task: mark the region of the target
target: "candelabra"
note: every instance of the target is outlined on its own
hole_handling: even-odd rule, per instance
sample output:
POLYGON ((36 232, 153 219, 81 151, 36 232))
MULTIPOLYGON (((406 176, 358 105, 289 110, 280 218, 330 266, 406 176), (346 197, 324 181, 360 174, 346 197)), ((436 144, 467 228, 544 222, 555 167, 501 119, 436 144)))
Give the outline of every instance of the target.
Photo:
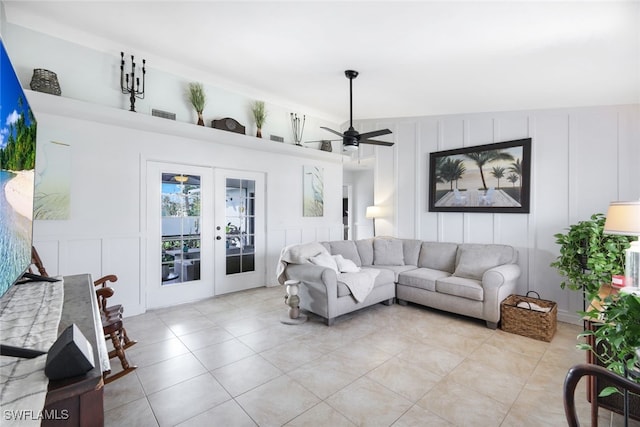
POLYGON ((303 114, 302 125, 300 125, 300 118, 295 113, 290 113, 293 133, 295 145, 301 145, 302 137, 304 131, 304 127, 306 120, 306 116, 303 114))
POLYGON ((144 99, 145 91, 144 87, 145 85, 145 80, 146 68, 145 70, 146 61, 142 59, 142 85, 140 85, 140 78, 135 76, 135 69, 136 65, 134 61, 134 56, 131 54, 131 73, 124 73, 125 60, 124 57, 124 52, 121 52, 121 64, 120 68, 121 72, 121 89, 123 94, 129 94, 130 106, 130 111, 135 112, 135 98, 144 99), (131 81, 131 84, 128 82, 131 81))

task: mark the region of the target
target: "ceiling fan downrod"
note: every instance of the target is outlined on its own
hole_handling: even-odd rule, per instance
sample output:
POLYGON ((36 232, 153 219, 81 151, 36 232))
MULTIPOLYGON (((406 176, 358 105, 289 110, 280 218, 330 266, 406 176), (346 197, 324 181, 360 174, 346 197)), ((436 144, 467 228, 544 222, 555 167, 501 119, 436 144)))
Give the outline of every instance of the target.
POLYGON ((352 98, 353 100, 352 91, 352 85, 353 79, 354 79, 359 75, 358 71, 352 70, 346 70, 345 72, 345 76, 349 79, 350 93, 350 130, 353 129, 353 105, 352 98))

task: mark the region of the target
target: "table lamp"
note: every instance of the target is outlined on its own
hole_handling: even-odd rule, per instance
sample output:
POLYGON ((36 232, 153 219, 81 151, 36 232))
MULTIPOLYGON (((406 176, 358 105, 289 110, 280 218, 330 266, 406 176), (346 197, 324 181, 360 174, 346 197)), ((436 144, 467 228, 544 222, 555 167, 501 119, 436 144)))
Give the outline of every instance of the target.
MULTIPOLYGON (((640 236, 640 200, 624 202, 620 201, 611 202, 608 210, 604 227, 604 233, 610 234, 634 236, 640 236)), ((631 242, 630 246, 625 252, 625 287, 629 287, 640 288, 640 241, 636 240, 631 242)))
POLYGON ((382 209, 378 206, 368 206, 366 209, 365 217, 368 219, 373 219, 373 230, 374 238, 376 234, 375 225, 375 220, 377 217, 381 217, 382 209))

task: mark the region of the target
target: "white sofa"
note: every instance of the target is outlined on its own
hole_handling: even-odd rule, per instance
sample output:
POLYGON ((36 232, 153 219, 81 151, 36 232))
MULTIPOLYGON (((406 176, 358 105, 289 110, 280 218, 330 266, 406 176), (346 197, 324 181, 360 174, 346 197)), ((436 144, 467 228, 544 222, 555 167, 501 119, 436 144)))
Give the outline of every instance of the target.
POLYGON ((410 302, 484 320, 489 328, 495 329, 500 319, 500 303, 515 290, 520 271, 517 261, 517 251, 512 246, 495 244, 462 244, 390 238, 376 238, 356 241, 333 241, 314 246, 306 246, 307 250, 322 252, 322 247, 331 255, 349 260, 364 272, 374 270, 378 272, 369 294, 359 302, 353 296, 346 279, 348 275, 330 267, 313 264, 311 257, 292 259, 281 258, 279 281, 287 279, 300 281, 300 307, 326 319, 327 324, 331 325, 336 317, 380 302, 390 305, 395 297, 401 305, 410 302))

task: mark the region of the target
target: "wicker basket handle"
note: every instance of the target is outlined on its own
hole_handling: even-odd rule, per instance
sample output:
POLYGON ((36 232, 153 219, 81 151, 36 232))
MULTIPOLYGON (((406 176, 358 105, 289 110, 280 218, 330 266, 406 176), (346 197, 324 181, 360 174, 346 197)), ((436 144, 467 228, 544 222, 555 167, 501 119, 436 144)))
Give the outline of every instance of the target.
POLYGON ((534 293, 535 294, 537 299, 541 299, 540 294, 538 292, 534 291, 528 291, 526 294, 526 295, 528 298, 530 293, 534 293))

